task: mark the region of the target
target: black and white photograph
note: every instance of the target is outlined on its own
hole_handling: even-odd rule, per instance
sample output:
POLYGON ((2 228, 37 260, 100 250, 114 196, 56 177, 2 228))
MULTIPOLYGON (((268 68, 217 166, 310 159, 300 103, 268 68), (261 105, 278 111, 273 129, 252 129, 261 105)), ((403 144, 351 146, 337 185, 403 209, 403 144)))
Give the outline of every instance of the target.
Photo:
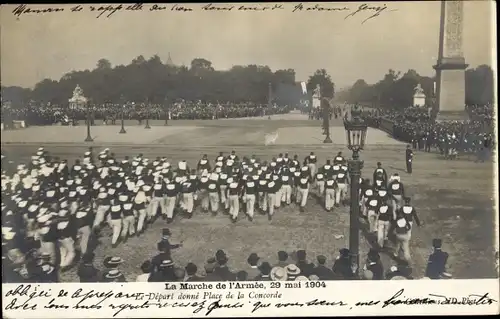
POLYGON ((91 309, 86 317, 166 316, 164 307, 184 303, 177 316, 259 316, 332 315, 362 310, 366 314, 409 314, 406 310, 433 304, 462 304, 470 307, 440 309, 441 313, 498 314, 498 196, 496 28, 495 2, 487 1, 304 2, 51 4, 7 4, 0 6, 2 246, 3 313, 12 318, 77 318, 79 309, 91 309), (425 291, 403 296, 400 288, 428 286, 447 288, 451 296, 425 291), (352 284, 357 292, 364 295, 362 299, 340 299, 352 284), (292 288, 304 296, 293 300, 292 288), (403 283, 389 285, 388 280, 407 280, 403 283), (386 305, 406 304, 409 308, 386 305))

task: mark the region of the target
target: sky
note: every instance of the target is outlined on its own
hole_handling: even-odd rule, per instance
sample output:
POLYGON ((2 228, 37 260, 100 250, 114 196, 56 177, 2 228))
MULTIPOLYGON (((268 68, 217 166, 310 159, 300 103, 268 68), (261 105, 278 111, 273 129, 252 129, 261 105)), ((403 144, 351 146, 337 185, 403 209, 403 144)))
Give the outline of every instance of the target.
MULTIPOLYGON (((1 5, 0 10, 0 43, 1 85, 31 87, 44 78, 59 80, 64 74, 72 70, 94 69, 99 58, 106 58, 114 65, 127 64, 140 54, 147 58, 156 54, 166 63, 169 52, 175 65, 189 65, 192 59, 200 57, 210 60, 216 69, 228 69, 235 65, 267 65, 273 70, 291 68, 295 69, 297 81, 306 80, 316 69, 325 68, 339 89, 350 85, 361 78, 372 84, 382 78, 389 68, 404 72, 410 68, 422 75, 433 76, 438 52, 440 1, 389 2, 379 16, 361 23, 373 14, 374 10, 363 10, 346 19, 347 15, 356 11, 363 2, 333 3, 319 3, 322 8, 348 8, 349 11, 329 11, 307 10, 316 4, 305 1, 302 10, 292 11, 298 3, 282 3, 282 9, 259 11, 238 11, 239 3, 230 11, 207 11, 202 9, 203 4, 183 4, 193 10, 188 12, 172 11, 172 4, 162 4, 167 9, 151 11, 152 4, 144 5, 142 10, 130 11, 120 10, 106 18, 107 12, 97 19, 98 11, 90 11, 90 5, 82 5, 81 11, 71 12, 71 5, 28 5, 29 9, 63 8, 64 11, 38 14, 28 13, 15 16, 13 12, 17 5, 1 5)), ((472 67, 484 64, 494 65, 495 52, 494 3, 489 1, 467 1, 464 5, 463 49, 466 61, 472 67)), ((383 2, 368 3, 368 6, 385 6, 383 2)), ((251 3, 246 6, 265 6, 251 3)), ((273 2, 264 5, 273 8, 273 2)))

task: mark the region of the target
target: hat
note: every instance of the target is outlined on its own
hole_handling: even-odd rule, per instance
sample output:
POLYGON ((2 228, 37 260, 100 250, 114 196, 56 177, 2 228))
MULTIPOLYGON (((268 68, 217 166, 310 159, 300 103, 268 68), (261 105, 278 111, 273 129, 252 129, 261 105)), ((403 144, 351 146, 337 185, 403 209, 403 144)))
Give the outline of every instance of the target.
POLYGON ((216 260, 220 258, 221 257, 226 256, 225 252, 223 250, 219 249, 219 251, 218 249, 215 255, 216 260))
POLYGON ((340 255, 343 257, 348 257, 350 252, 349 249, 345 248, 343 248, 339 250, 340 255))
POLYGON ((269 275, 272 269, 271 265, 267 262, 263 262, 258 268, 264 276, 265 275, 269 275))
POLYGON ((295 281, 309 281, 309 279, 307 277, 303 276, 299 276, 295 278, 295 281))
POLYGON ((256 253, 251 253, 248 258, 247 261, 250 265, 256 265, 260 258, 256 253))
POLYGON ((116 279, 123 275, 121 273, 118 269, 112 269, 106 273, 105 278, 110 279, 116 279))
POLYGON ((279 251, 278 253, 278 257, 279 261, 286 261, 288 258, 288 253, 284 251, 279 251))
POLYGON ((309 276, 309 280, 319 280, 319 276, 318 276, 314 274, 313 274, 309 276))
POLYGON ((442 240, 440 239, 433 239, 432 244, 433 247, 436 248, 441 248, 442 246, 442 240))
POLYGON ((300 274, 300 269, 294 264, 290 264, 286 266, 285 269, 287 273, 287 275, 291 275, 295 276, 299 274, 300 274))
POLYGON ((209 258, 206 262, 204 266, 205 272, 208 273, 212 273, 214 270, 216 266, 216 259, 214 258, 209 258))
POLYGON ((194 275, 197 271, 197 267, 193 262, 192 264, 191 262, 186 265, 185 270, 188 275, 194 275))
POLYGON ((280 267, 276 267, 272 268, 270 273, 270 277, 272 281, 286 281, 287 279, 287 272, 284 268, 280 267))
POLYGON ((118 257, 106 257, 103 262, 103 263, 106 268, 114 268, 121 264, 123 262, 122 258, 118 257))
POLYGON ((326 257, 323 255, 318 255, 317 258, 318 263, 321 264, 325 264, 326 260, 326 257))
POLYGON ((158 266, 161 268, 168 267, 172 267, 174 265, 173 261, 169 259, 164 259, 166 260, 162 260, 161 264, 158 266))
POLYGON ((163 228, 162 231, 162 239, 168 239, 171 235, 171 231, 167 228, 163 228))

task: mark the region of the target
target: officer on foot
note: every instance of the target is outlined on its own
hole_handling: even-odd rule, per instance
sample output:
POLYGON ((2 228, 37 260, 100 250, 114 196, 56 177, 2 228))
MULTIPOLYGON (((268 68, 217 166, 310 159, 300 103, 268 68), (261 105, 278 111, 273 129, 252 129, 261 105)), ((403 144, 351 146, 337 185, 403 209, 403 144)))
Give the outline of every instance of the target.
POLYGON ((446 265, 448 258, 448 253, 441 250, 442 244, 442 239, 433 239, 432 243, 433 247, 433 252, 429 257, 427 266, 425 274, 427 278, 434 279, 446 279, 452 276, 446 272, 446 265))
POLYGON ((406 170, 408 174, 412 174, 412 168, 413 156, 414 154, 412 148, 411 150, 411 145, 407 145, 406 152, 406 170))

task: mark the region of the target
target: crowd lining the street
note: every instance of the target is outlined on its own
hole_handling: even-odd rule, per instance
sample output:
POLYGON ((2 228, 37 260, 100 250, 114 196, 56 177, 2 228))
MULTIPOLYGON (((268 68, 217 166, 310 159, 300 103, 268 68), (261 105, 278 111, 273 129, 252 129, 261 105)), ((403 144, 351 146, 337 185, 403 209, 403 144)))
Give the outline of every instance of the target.
POLYGON ((433 120, 427 108, 417 107, 409 107, 401 111, 395 110, 378 109, 376 112, 366 112, 364 116, 368 123, 373 127, 382 128, 383 122, 388 120, 391 124, 390 132, 395 138, 412 145, 413 149, 431 152, 433 149, 438 151, 448 159, 454 159, 463 154, 477 154, 478 160, 483 161, 490 157, 494 142, 493 119, 494 119, 493 108, 491 105, 480 106, 476 105, 466 107, 468 115, 468 119, 464 121, 455 121, 437 122, 433 120))
MULTIPOLYGON (((124 105, 111 103, 99 105, 91 104, 90 111, 91 122, 95 124, 102 121, 103 124, 115 124, 123 118, 127 120, 136 120, 140 123, 148 118, 152 120, 211 120, 225 118, 259 117, 277 114, 287 114, 291 109, 287 106, 269 105, 256 104, 251 102, 243 103, 234 103, 214 104, 190 101, 182 101, 168 106, 157 104, 142 104, 128 103, 124 105)), ((64 125, 75 125, 86 123, 88 114, 87 108, 83 105, 77 108, 61 107, 54 105, 41 105, 32 103, 22 108, 15 108, 3 105, 1 114, 2 122, 6 127, 10 127, 13 121, 24 121, 26 126, 43 125, 52 125, 60 123, 64 125)))

